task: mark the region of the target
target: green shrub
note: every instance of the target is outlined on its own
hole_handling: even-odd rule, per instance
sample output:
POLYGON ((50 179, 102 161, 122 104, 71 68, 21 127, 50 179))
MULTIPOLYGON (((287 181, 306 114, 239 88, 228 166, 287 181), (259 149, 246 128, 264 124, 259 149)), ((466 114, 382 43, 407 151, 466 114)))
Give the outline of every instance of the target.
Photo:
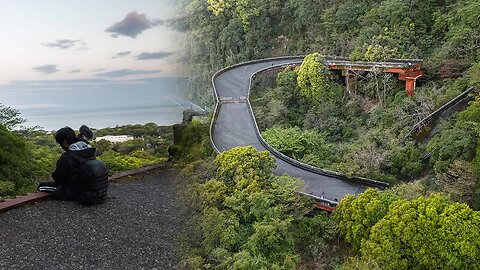
POLYGON ((9 131, 4 127, 0 125, 0 162, 1 166, 0 173, 0 181, 2 181, 2 195, 17 195, 22 192, 35 190, 35 180, 34 176, 35 166, 35 162, 32 158, 32 155, 27 143, 19 136, 9 131), (14 186, 12 189, 12 182, 14 186))
POLYGON ((455 160, 471 160, 475 155, 475 150, 477 143, 477 132, 471 125, 459 123, 454 125, 447 126, 439 135, 430 140, 427 146, 427 151, 432 153, 430 158, 430 162, 433 166, 436 173, 440 173, 445 172, 449 165, 455 160))

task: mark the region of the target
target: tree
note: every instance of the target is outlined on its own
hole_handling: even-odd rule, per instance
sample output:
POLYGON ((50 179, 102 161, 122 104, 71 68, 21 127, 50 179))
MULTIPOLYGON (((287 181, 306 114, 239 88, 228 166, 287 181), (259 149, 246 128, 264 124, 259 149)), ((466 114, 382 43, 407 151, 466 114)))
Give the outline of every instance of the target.
POLYGON ((21 117, 19 111, 10 107, 4 105, 0 103, 0 125, 2 125, 8 129, 9 130, 11 130, 26 122, 26 120, 21 117))
POLYGON ((475 150, 477 143, 477 132, 468 124, 463 124, 459 123, 446 129, 438 136, 431 139, 427 146, 427 151, 431 152, 430 162, 433 166, 436 173, 443 173, 454 160, 471 160, 475 155, 475 150))
POLYGON ((446 197, 439 194, 433 194, 426 198, 422 197, 411 201, 403 200, 392 203, 387 215, 372 227, 369 239, 362 243, 361 252, 364 259, 376 261, 383 269, 440 269, 478 269, 478 263, 480 259, 480 212, 475 212, 466 205, 458 203, 451 203, 446 197))
POLYGON ((297 77, 298 77, 297 73, 289 68, 288 68, 278 73, 276 80, 276 84, 278 88, 281 93, 281 97, 284 102, 289 108, 293 108, 301 102, 301 96, 299 93, 297 82, 297 77))
POLYGON ((469 82, 469 84, 473 86, 473 85, 477 86, 480 85, 480 62, 478 62, 472 66, 469 70, 467 74, 467 78, 469 82))
POLYGON ((448 15, 449 30, 446 34, 447 39, 443 46, 442 50, 445 50, 452 59, 462 59, 471 63, 476 59, 478 51, 478 43, 480 40, 480 23, 478 19, 480 15, 480 3, 476 0, 467 0, 456 6, 448 15))
POLYGON ((410 177, 414 176, 418 173, 423 169, 422 159, 424 153, 415 145, 411 142, 407 142, 403 145, 399 145, 393 148, 389 154, 388 159, 390 163, 390 170, 396 175, 403 177, 410 177))
POLYGON ((260 16, 260 15, 265 8, 265 6, 274 6, 268 1, 263 1, 241 0, 234 1, 230 0, 207 0, 209 5, 208 8, 215 16, 221 15, 220 14, 233 11, 236 18, 240 19, 243 25, 243 28, 247 33, 250 29, 253 18, 260 16))
POLYGON ((323 100, 317 100, 310 105, 307 112, 305 113, 304 120, 302 124, 303 128, 308 130, 313 129, 319 132, 323 132, 327 134, 327 138, 331 141, 342 141, 346 140, 348 136, 345 131, 346 127, 352 127, 352 122, 348 123, 344 116, 343 111, 345 104, 338 102, 330 102, 323 100))
POLYGON ((379 44, 374 44, 372 45, 368 45, 364 57, 367 61, 384 61, 397 58, 397 57, 399 53, 397 48, 392 48, 388 46, 383 46, 379 44))
POLYGON ((311 100, 312 100, 322 95, 328 94, 328 90, 330 89, 330 85, 328 76, 328 69, 322 62, 322 55, 319 53, 314 53, 306 56, 301 65, 296 71, 298 75, 297 80, 300 90, 301 95, 311 100))
POLYGON ((103 139, 102 140, 95 142, 96 151, 96 155, 98 156, 102 155, 105 151, 109 150, 112 148, 112 144, 110 141, 103 139))
POLYGON ((447 193, 451 195, 454 200, 462 203, 466 203, 472 206, 472 202, 475 189, 478 180, 473 167, 469 162, 456 160, 450 165, 445 173, 438 174, 437 177, 438 184, 439 184, 442 191, 447 193))
POLYGON ((137 150, 144 150, 146 147, 144 139, 140 138, 138 139, 129 140, 124 142, 113 144, 115 145, 111 148, 115 151, 123 155, 127 155, 137 150))
POLYGON ((458 119, 457 121, 462 124, 470 125, 474 126, 480 124, 480 96, 476 96, 474 101, 471 101, 467 109, 463 111, 458 114, 458 119))
POLYGON ((234 185, 239 181, 251 178, 250 181, 256 178, 265 183, 266 180, 273 177, 272 170, 275 166, 275 159, 269 155, 269 151, 257 152, 253 146, 249 146, 247 147, 236 147, 228 151, 223 152, 218 155, 214 162, 219 167, 216 174, 216 178, 229 184, 234 185))
POLYGON ((5 195, 16 195, 19 193, 30 191, 34 189, 34 177, 35 163, 32 159, 32 155, 28 148, 27 143, 19 136, 7 130, 4 126, 0 125, 0 174, 0 181, 2 181, 0 185, 0 196, 5 195))
POLYGON ((284 154, 294 159, 301 160, 310 155, 312 161, 318 161, 309 164, 321 167, 324 167, 329 164, 334 154, 329 145, 326 144, 326 135, 313 130, 306 131, 302 131, 297 127, 291 128, 272 128, 262 132, 262 135, 271 146, 284 154))
POLYGON ((387 214, 389 207, 394 201, 398 199, 397 196, 387 193, 381 193, 375 189, 370 188, 356 197, 350 194, 345 196, 340 202, 335 211, 333 217, 338 225, 340 235, 344 237, 346 241, 352 245, 355 251, 359 251, 362 243, 366 240, 369 239, 371 226, 372 227, 387 214))
POLYGON ((378 17, 377 17, 382 25, 388 25, 395 24, 401 22, 408 12, 408 7, 404 0, 385 0, 380 2, 377 12, 378 17))
POLYGON ((233 6, 234 2, 235 1, 229 0, 207 0, 208 4, 208 8, 213 14, 217 16, 222 13, 229 9, 233 6))
MULTIPOLYGON (((200 228, 202 235, 201 243, 203 262, 208 263, 212 269, 296 269, 297 265, 300 260, 297 247, 301 245, 305 248, 310 250, 312 255, 317 255, 325 250, 326 241, 331 238, 334 230, 325 215, 314 216, 306 216, 310 211, 312 202, 296 193, 297 180, 288 176, 274 177, 272 171, 275 163, 273 158, 266 152, 257 152, 252 146, 247 147, 237 147, 221 153, 215 160, 217 168, 213 178, 197 186, 195 194, 200 194, 201 202, 197 205, 201 206, 200 228)), ((199 263, 199 258, 193 257, 184 261, 190 268, 199 263)))
POLYGON ((348 176, 358 176, 370 178, 388 182, 392 182, 395 178, 385 169, 390 167, 389 155, 391 154, 390 144, 395 144, 395 136, 390 132, 383 132, 377 128, 364 133, 356 142, 349 145, 347 150, 343 157, 342 163, 338 166, 339 170, 348 176))

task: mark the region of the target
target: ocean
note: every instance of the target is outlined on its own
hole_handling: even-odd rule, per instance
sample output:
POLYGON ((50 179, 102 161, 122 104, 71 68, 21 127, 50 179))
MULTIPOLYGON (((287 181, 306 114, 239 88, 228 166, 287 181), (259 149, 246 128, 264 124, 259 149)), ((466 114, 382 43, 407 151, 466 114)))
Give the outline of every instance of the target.
POLYGON ((202 109, 196 105, 181 97, 185 95, 186 79, 177 77, 162 77, 131 81, 89 80, 67 81, 62 80, 58 81, 20 82, 0 86, 0 103, 20 111, 21 117, 27 120, 25 126, 30 127, 39 126, 45 130, 57 130, 62 127, 69 126, 76 129, 83 125, 98 129, 108 127, 112 127, 129 124, 143 124, 151 122, 161 125, 170 125, 182 122, 183 110, 188 109, 202 109))
POLYGON ((67 126, 77 129, 82 125, 86 125, 92 128, 98 129, 108 127, 112 127, 130 124, 136 124, 155 123, 162 126, 173 125, 182 121, 183 112, 183 108, 173 104, 176 106, 164 107, 143 106, 139 105, 134 107, 102 108, 103 107, 92 108, 88 110, 49 110, 45 109, 41 110, 20 110, 21 116, 28 121, 24 125, 30 127, 39 126, 45 130, 55 130, 67 126))

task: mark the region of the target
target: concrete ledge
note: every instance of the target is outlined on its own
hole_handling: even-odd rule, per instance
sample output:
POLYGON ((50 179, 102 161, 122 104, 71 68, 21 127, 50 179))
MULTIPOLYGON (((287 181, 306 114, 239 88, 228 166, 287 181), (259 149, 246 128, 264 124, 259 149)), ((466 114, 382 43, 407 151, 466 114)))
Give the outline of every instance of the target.
POLYGON ((22 205, 31 204, 39 201, 44 200, 49 198, 49 193, 41 192, 38 192, 34 193, 29 193, 23 196, 16 196, 18 197, 12 199, 8 199, 3 202, 0 203, 0 212, 4 212, 22 205))
POLYGON ((155 169, 163 168, 166 165, 164 164, 155 164, 157 165, 153 165, 136 169, 131 170, 117 173, 113 175, 109 176, 109 181, 114 181, 121 178, 125 177, 142 173, 148 172, 155 169))

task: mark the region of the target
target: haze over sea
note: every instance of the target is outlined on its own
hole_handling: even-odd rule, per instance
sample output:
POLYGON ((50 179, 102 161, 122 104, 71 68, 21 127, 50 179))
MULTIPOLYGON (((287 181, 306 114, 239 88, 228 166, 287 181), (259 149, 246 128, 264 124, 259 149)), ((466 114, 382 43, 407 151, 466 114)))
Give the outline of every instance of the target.
MULTIPOLYGON (((26 127, 39 126, 46 130, 56 130, 65 126, 70 126, 75 129, 84 124, 93 128, 114 127, 118 125, 133 124, 143 124, 151 122, 161 125, 171 125, 182 121, 182 113, 184 109, 196 108, 193 104, 179 97, 185 88, 185 82, 182 78, 164 77, 128 84, 113 84, 109 80, 107 88, 102 81, 78 82, 74 84, 69 80, 68 85, 69 90, 62 89, 63 82, 53 83, 55 91, 39 91, 30 85, 26 88, 20 84, 12 91, 12 84, 8 88, 10 94, 3 97, 2 103, 17 109, 21 112, 21 116, 27 120, 26 127)), ((0 85, 0 94, 7 87, 0 85)), ((40 89, 46 85, 40 84, 34 87, 40 89)))
POLYGON ((162 126, 172 125, 182 121, 182 113, 183 109, 175 104, 171 103, 156 106, 152 106, 143 104, 139 104, 129 107, 113 107, 107 108, 99 107, 86 110, 59 110, 55 109, 31 110, 23 110, 22 116, 28 120, 26 126, 39 126, 46 130, 57 130, 62 127, 67 126, 77 129, 84 124, 92 128, 100 129, 98 128, 112 127, 129 124, 136 124, 155 123, 162 126))

